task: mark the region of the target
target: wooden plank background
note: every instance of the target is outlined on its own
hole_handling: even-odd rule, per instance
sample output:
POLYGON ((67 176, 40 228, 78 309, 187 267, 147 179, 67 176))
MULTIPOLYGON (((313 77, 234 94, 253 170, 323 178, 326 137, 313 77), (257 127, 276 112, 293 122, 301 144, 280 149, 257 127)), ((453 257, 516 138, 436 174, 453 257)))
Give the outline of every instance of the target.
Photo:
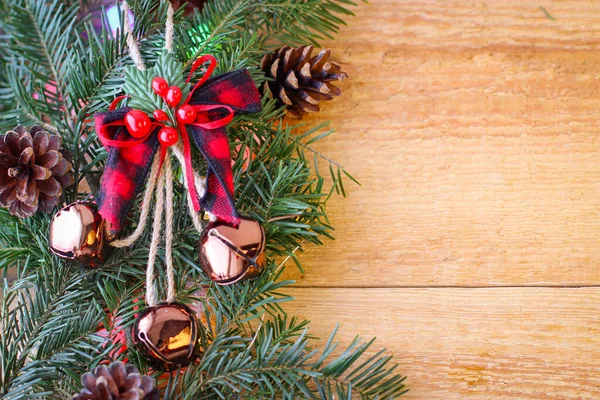
POLYGON ((352 78, 342 84, 343 96, 324 106, 322 112, 306 119, 313 123, 329 119, 338 133, 315 145, 316 149, 343 164, 363 185, 348 187, 349 198, 333 198, 328 209, 338 239, 301 255, 306 274, 288 268, 287 277, 298 280, 288 310, 313 320, 313 333, 325 338, 339 320, 341 327, 340 339, 348 343, 355 334, 378 337, 375 347, 386 347, 397 357, 410 389, 407 399, 600 399, 600 370, 600 205, 600 2, 593 0, 558 1, 490 0, 373 0, 368 4, 361 4, 335 41, 325 43, 352 78), (554 19, 549 18, 539 6, 543 6, 554 19))

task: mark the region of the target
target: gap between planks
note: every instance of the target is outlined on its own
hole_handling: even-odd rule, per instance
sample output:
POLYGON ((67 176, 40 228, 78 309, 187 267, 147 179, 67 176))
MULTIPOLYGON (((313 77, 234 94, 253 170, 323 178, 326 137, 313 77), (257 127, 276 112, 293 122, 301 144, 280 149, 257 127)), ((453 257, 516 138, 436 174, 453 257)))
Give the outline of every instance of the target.
POLYGON ((476 286, 438 285, 433 286, 423 285, 405 285, 383 286, 354 285, 350 286, 320 285, 303 286, 295 285, 291 286, 295 289, 513 289, 517 288, 548 289, 569 289, 600 288, 600 285, 546 285, 548 284, 538 285, 526 284, 528 285, 498 285, 476 286))

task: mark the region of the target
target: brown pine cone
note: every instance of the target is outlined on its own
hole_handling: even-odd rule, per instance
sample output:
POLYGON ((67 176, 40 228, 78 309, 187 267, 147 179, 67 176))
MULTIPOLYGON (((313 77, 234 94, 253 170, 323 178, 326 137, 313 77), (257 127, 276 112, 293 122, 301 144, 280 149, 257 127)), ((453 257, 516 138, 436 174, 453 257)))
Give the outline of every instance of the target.
POLYGON ((130 364, 126 365, 122 362, 114 362, 108 366, 102 365, 97 367, 90 373, 82 374, 81 381, 84 387, 79 394, 73 397, 72 400, 158 400, 160 396, 159 392, 155 385, 154 379, 149 376, 140 374, 136 367, 130 364))
POLYGON ((0 136, 0 206, 7 208, 11 214, 24 218, 31 216, 38 210, 49 214, 58 202, 63 189, 75 183, 72 165, 64 156, 64 152, 61 148, 61 137, 57 135, 51 135, 40 126, 34 126, 29 133, 22 125, 0 136))
POLYGON ((261 67, 264 73, 273 80, 265 83, 263 91, 271 93, 274 98, 278 99, 281 105, 285 105, 288 115, 301 119, 303 114, 319 111, 319 102, 329 100, 341 94, 341 90, 330 82, 343 80, 349 76, 342 71, 339 64, 329 61, 330 50, 321 50, 318 55, 311 57, 313 46, 303 46, 296 48, 285 46, 272 53, 267 54, 262 57, 261 67))

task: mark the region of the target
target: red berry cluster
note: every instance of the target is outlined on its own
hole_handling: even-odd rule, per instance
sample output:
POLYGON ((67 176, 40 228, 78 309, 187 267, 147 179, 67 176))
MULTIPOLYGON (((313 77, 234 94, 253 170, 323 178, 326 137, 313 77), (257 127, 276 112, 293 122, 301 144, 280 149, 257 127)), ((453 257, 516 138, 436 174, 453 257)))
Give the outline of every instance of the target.
POLYGON ((177 86, 173 86, 169 87, 167 82, 164 78, 160 77, 155 77, 152 81, 152 88, 154 92, 160 96, 166 101, 169 106, 174 107, 178 105, 182 98, 182 92, 177 86))
MULTIPOLYGON (((134 138, 139 139, 146 137, 152 128, 152 124, 149 117, 144 112, 137 110, 131 110, 125 116, 125 124, 129 132, 134 138)), ((162 97, 169 106, 173 107, 177 107, 182 99, 182 92, 180 88, 176 86, 169 87, 168 83, 163 77, 155 77, 152 81, 152 88, 155 93, 162 97)), ((175 128, 166 126, 159 131, 158 138, 160 143, 165 146, 171 146, 177 143, 179 135, 175 128)), ((176 115, 178 120, 185 124, 193 123, 196 118, 196 110, 191 106, 186 104, 180 107, 176 111, 176 115)), ((168 115, 162 110, 154 110, 153 117, 158 121, 168 121, 168 115)))

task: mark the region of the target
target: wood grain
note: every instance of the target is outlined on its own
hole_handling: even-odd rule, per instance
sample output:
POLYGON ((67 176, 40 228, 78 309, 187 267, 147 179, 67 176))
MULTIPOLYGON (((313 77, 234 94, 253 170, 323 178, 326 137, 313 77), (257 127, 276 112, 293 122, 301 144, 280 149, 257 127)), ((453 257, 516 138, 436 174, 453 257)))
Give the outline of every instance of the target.
POLYGON ((600 399, 600 345, 600 288, 574 288, 392 289, 297 288, 289 291, 297 300, 286 305, 288 311, 312 320, 312 328, 325 340, 338 320, 341 324, 338 340, 347 345, 358 332, 365 338, 377 337, 373 350, 385 347, 392 351, 402 373, 408 375, 407 383, 410 388, 407 399, 600 399))
POLYGON ((359 7, 336 41, 326 44, 351 76, 343 85, 343 96, 323 106, 323 111, 308 119, 308 123, 330 119, 338 133, 315 145, 316 149, 344 165, 363 185, 349 187, 349 198, 333 198, 328 209, 338 239, 323 248, 310 248, 302 258, 307 268, 304 276, 290 269, 289 276, 304 286, 516 286, 600 285, 600 213, 600 124, 597 111, 600 107, 600 5, 594 1, 548 1, 543 5, 557 21, 551 21, 534 1, 376 1, 359 7))
POLYGON ((361 4, 335 40, 324 44, 352 77, 342 84, 343 96, 323 106, 323 111, 305 120, 311 125, 330 119, 338 133, 314 145, 315 149, 339 162, 361 181, 362 186, 347 185, 349 198, 333 197, 327 209, 338 239, 300 255, 306 273, 302 275, 290 264, 285 277, 299 280, 295 288, 286 290, 297 299, 285 305, 288 312, 312 319, 311 333, 325 338, 340 321, 338 340, 347 345, 357 333, 366 338, 378 336, 373 352, 384 346, 394 354, 411 390, 407 399, 600 399, 600 203, 600 3, 596 0, 370 0, 370 4, 361 4), (540 9, 540 4, 554 17, 554 22, 540 9))
POLYGON ((379 337, 373 350, 386 346, 396 357, 410 387, 409 399, 600 399, 600 225, 600 50, 600 5, 597 1, 449 0, 373 0, 356 8, 356 16, 335 40, 325 44, 351 77, 342 84, 343 94, 306 121, 314 124, 330 119, 338 133, 314 145, 315 149, 344 165, 363 185, 348 186, 349 198, 333 197, 327 209, 338 239, 321 247, 310 247, 300 257, 306 272, 303 276, 291 265, 285 276, 299 281, 291 293, 297 297, 286 309, 312 319, 312 332, 325 339, 338 321, 342 323, 339 340, 346 344, 357 334, 379 337), (556 20, 547 18, 540 5, 556 20))

